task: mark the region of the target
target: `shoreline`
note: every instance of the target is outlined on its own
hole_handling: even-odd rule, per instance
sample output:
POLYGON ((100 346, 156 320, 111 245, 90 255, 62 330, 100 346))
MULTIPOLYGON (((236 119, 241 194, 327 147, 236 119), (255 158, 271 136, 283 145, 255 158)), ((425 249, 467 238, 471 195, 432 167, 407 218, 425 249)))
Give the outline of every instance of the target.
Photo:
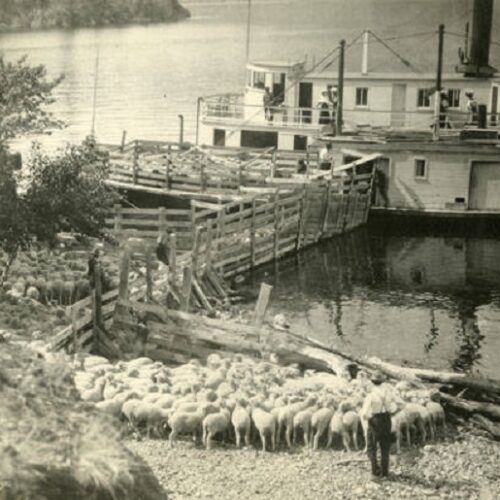
POLYGON ((87 30, 89 29, 98 30, 110 28, 125 28, 133 26, 141 26, 165 24, 171 24, 190 19, 192 16, 190 12, 186 15, 178 16, 170 20, 139 19, 125 23, 113 23, 98 25, 84 25, 72 27, 56 26, 49 26, 32 28, 26 27, 4 27, 0 26, 0 35, 36 33, 43 33, 53 31, 63 31, 68 32, 80 30, 87 30))

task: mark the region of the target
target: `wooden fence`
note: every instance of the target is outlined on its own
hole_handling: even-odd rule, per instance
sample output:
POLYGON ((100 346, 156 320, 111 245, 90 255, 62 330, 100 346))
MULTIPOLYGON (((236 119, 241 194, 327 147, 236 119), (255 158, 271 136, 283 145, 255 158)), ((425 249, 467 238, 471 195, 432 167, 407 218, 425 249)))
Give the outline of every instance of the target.
POLYGON ((184 193, 235 193, 243 186, 262 186, 267 184, 269 179, 292 177, 296 172, 298 159, 305 160, 308 172, 317 166, 317 155, 308 152, 278 151, 274 147, 262 150, 221 148, 193 147, 186 151, 180 150, 177 144, 151 141, 134 141, 122 148, 114 148, 109 151, 110 163, 110 172, 108 184, 118 187, 132 185, 184 193))
POLYGON ((149 239, 156 238, 163 233, 176 233, 177 247, 180 251, 189 251, 192 247, 192 238, 193 228, 192 211, 189 209, 167 209, 163 207, 152 209, 144 209, 124 208, 120 205, 116 205, 105 221, 106 226, 115 237, 120 238, 137 236, 137 237, 149 239))
POLYGON ((271 188, 266 191, 261 189, 248 192, 237 201, 226 203, 210 203, 191 200, 191 210, 179 209, 135 209, 116 207, 106 222, 112 233, 119 238, 134 236, 141 238, 157 238, 162 234, 175 233, 175 252, 181 255, 195 250, 195 229, 200 229, 200 240, 197 244, 195 263, 202 263, 207 261, 224 276, 229 276, 281 257, 287 253, 314 243, 321 239, 352 230, 366 222, 369 211, 372 174, 360 174, 352 177, 325 180, 303 185, 294 189, 271 188))

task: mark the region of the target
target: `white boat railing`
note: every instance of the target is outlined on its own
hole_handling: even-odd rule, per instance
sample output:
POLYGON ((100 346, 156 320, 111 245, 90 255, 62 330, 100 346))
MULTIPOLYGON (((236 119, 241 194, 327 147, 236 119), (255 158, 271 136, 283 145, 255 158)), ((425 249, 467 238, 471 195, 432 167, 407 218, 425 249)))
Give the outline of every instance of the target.
MULTIPOLYGON (((203 99, 201 110, 201 119, 203 123, 229 124, 241 127, 247 125, 278 127, 290 127, 309 130, 322 130, 325 126, 330 124, 334 116, 330 110, 327 114, 319 108, 293 107, 282 104, 277 106, 269 106, 267 113, 264 106, 244 104, 243 94, 226 94, 219 96, 213 96, 203 99)), ((433 109, 427 108, 414 111, 394 111, 360 108, 344 108, 343 115, 344 131, 378 128, 384 129, 428 131, 432 130, 436 122, 433 109)), ((440 128, 458 131, 464 128, 477 125, 477 117, 472 118, 470 113, 452 109, 440 117, 440 128)), ((500 113, 487 114, 487 128, 500 129, 500 113)))

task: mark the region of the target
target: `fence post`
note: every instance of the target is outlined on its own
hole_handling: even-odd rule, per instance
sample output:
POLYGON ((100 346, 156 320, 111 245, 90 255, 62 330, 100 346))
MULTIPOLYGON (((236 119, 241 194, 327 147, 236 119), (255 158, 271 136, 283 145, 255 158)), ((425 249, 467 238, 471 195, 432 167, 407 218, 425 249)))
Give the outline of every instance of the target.
POLYGON ((124 151, 126 140, 127 132, 125 129, 122 133, 122 137, 121 141, 120 152, 123 153, 124 151))
POLYGON ((210 268, 212 264, 212 247, 213 233, 213 229, 212 222, 208 221, 207 231, 206 250, 206 269, 210 269, 210 268))
POLYGON ((240 194, 243 181, 243 166, 240 161, 238 168, 238 191, 240 194))
POLYGON ((192 257, 191 263, 192 263, 193 274, 196 274, 198 270, 198 262, 200 245, 201 237, 201 229, 198 225, 197 227, 196 225, 194 233, 194 238, 191 257, 192 257))
POLYGON ((101 270, 101 266, 100 261, 96 257, 94 265, 94 289, 92 295, 92 307, 93 329, 93 340, 92 338, 93 347, 95 348, 100 334, 99 333, 103 327, 102 308, 102 293, 101 270))
POLYGON ((114 230, 115 236, 119 236, 121 234, 123 227, 123 223, 122 225, 123 219, 122 206, 119 204, 115 204, 114 207, 115 218, 114 221, 114 230))
POLYGON ((134 143, 133 156, 133 183, 137 185, 137 175, 139 156, 139 141, 135 139, 134 143))
POLYGON ((277 260, 279 256, 279 225, 280 227, 279 220, 279 189, 277 189, 275 193, 274 200, 274 255, 274 259, 277 260))
POLYGON ((255 265, 255 229, 256 231, 255 224, 255 218, 256 200, 254 197, 252 200, 252 209, 251 222, 250 233, 251 231, 250 238, 250 249, 251 265, 252 269, 255 265))
POLYGON ((152 251, 151 247, 147 247, 146 252, 146 302, 150 304, 153 300, 153 290, 152 267, 152 251))
POLYGON ((200 188, 201 192, 205 192, 206 190, 205 168, 206 166, 206 159, 207 158, 203 157, 200 163, 200 188))
POLYGON ((166 156, 166 163, 165 168, 166 166, 165 175, 165 179, 166 189, 170 191, 171 185, 171 181, 170 176, 171 178, 171 171, 170 173, 171 167, 171 144, 170 146, 169 144, 168 149, 166 156))
POLYGON ((304 183, 301 202, 300 206, 299 225, 298 230, 297 247, 297 251, 303 246, 303 242, 305 238, 304 232, 305 228, 306 207, 307 193, 307 187, 304 183))
POLYGON ((172 232, 169 236, 169 259, 170 275, 172 278, 172 284, 175 285, 176 283, 176 275, 177 271, 176 266, 176 234, 172 232))
POLYGON ((159 207, 158 209, 159 235, 161 235, 167 232, 167 215, 166 208, 164 207, 159 207))
POLYGON ((277 152, 276 147, 273 151, 272 156, 271 174, 271 178, 274 178, 276 173, 277 154, 277 152))
POLYGON ((78 350, 77 347, 77 338, 76 323, 78 311, 77 311, 76 307, 72 306, 71 307, 71 325, 73 341, 73 354, 76 354, 78 350))
POLYGON ((190 208, 191 210, 190 218, 191 224, 191 248, 193 248, 195 238, 196 224, 196 209, 191 202, 190 208))
POLYGON ((129 268, 131 253, 130 249, 127 247, 125 247, 123 253, 120 266, 120 272, 119 295, 119 299, 124 300, 128 299, 128 288, 129 272, 129 268))
POLYGON ((328 179, 327 183, 325 205, 323 216, 323 221, 322 225, 321 234, 322 235, 326 233, 328 229, 328 222, 330 211, 330 202, 331 192, 332 180, 328 179))
POLYGON ((190 300, 191 296, 193 273, 192 267, 188 265, 188 266, 184 267, 183 272, 183 279, 182 288, 183 292, 182 295, 182 299, 181 310, 188 312, 189 310, 190 300))

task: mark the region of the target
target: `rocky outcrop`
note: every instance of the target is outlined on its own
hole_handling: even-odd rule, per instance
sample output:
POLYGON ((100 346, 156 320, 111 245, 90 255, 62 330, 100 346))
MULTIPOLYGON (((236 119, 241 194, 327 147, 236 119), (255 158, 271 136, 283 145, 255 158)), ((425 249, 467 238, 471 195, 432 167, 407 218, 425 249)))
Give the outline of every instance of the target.
POLYGON ((0 11, 2 15, 0 19, 0 31, 14 31, 42 29, 92 27, 133 24, 140 23, 152 23, 175 22, 189 17, 191 13, 176 0, 39 0, 31 2, 16 0, 0 0, 0 11))

